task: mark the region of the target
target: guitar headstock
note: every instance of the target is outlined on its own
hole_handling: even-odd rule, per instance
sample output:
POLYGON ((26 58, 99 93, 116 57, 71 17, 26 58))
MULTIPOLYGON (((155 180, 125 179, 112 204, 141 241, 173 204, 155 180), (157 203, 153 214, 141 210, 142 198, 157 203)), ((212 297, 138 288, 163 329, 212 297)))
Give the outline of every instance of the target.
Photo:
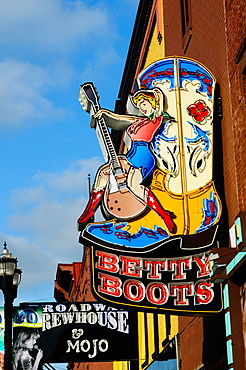
POLYGON ((98 111, 100 107, 99 102, 99 98, 97 90, 92 82, 83 83, 80 87, 78 99, 84 110, 92 116, 93 115, 98 111))

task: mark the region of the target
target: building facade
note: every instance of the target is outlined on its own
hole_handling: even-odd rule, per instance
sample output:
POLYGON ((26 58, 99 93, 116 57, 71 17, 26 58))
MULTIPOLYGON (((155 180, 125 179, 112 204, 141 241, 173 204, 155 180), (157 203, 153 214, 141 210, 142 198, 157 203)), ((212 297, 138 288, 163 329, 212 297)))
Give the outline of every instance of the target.
MULTIPOLYGON (((90 278, 90 259, 89 250, 85 247, 82 262, 75 262, 71 264, 59 264, 57 270, 55 282, 54 297, 57 302, 90 302, 95 300, 91 292, 90 285, 91 285, 90 278)), ((122 363, 120 367, 117 363, 108 362, 82 363, 76 363, 72 362, 67 365, 67 369, 86 370, 126 370, 126 364, 122 363)))
POLYGON ((245 270, 245 204, 246 194, 245 173, 246 169, 245 152, 245 75, 246 59, 245 43, 246 29, 245 18, 246 6, 244 1, 222 1, 199 2, 190 0, 158 1, 142 1, 140 4, 118 100, 116 104, 117 111, 122 111, 126 103, 127 94, 134 89, 134 81, 141 70, 147 65, 163 57, 177 55, 191 58, 200 62, 208 67, 216 77, 217 85, 215 108, 215 116, 216 124, 214 152, 214 177, 223 203, 222 234, 217 252, 221 257, 216 260, 216 264, 224 265, 222 276, 217 273, 212 276, 212 281, 224 284, 224 313, 215 317, 204 318, 200 317, 193 318, 179 317, 179 340, 177 365, 179 369, 245 369, 245 316, 244 287, 246 275, 245 270))
MULTIPOLYGON (((149 313, 139 313, 139 347, 140 361, 131 363, 126 362, 101 364, 74 364, 75 368, 88 369, 113 367, 119 369, 134 368, 143 369, 153 366, 155 361, 161 361, 164 370, 170 359, 176 358, 176 368, 182 370, 200 369, 219 370, 230 369, 241 370, 246 368, 246 301, 245 297, 246 285, 246 132, 245 118, 246 104, 246 5, 244 0, 213 0, 207 1, 183 0, 140 0, 119 93, 115 108, 116 113, 126 113, 128 95, 136 90, 136 78, 143 69, 152 63, 165 57, 177 56, 190 58, 206 66, 216 77, 214 116, 214 171, 213 176, 221 199, 223 212, 220 222, 218 246, 212 250, 214 256, 211 277, 212 283, 222 285, 224 309, 218 314, 205 317, 198 317, 156 315, 149 313)), ((86 247, 82 264, 67 266, 59 264, 56 282, 55 293, 57 300, 67 299, 77 301, 91 300, 89 268, 89 252, 86 247), (71 284, 68 288, 68 274, 71 278, 71 284)), ((118 153, 125 153, 125 146, 123 138, 119 131, 112 130, 112 138, 118 153)))

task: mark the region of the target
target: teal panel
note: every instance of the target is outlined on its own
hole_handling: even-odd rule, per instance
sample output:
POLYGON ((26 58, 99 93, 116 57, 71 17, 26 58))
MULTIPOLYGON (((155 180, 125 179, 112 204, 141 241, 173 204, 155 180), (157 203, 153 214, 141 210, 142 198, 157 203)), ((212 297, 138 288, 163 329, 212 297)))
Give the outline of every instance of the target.
POLYGON ((226 335, 227 337, 231 335, 231 324, 230 313, 229 311, 225 313, 225 319, 226 335))
POLYGON ((224 287, 223 291, 224 305, 224 309, 230 308, 229 307, 230 303, 229 302, 229 290, 228 285, 227 283, 224 287))
POLYGON ((235 221, 236 228, 237 232, 236 233, 236 237, 237 245, 238 245, 243 241, 242 234, 241 220, 239 216, 235 221))
POLYGON ((233 362, 233 356, 232 345, 232 341, 231 339, 227 341, 227 357, 228 365, 232 364, 233 362))
POLYGON ((246 252, 239 252, 228 265, 226 269, 226 273, 229 274, 237 265, 246 255, 246 252))

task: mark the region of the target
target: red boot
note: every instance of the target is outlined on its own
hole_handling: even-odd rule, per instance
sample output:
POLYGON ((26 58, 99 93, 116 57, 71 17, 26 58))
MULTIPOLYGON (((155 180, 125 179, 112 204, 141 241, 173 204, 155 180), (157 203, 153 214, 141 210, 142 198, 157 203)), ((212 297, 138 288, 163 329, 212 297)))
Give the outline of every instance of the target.
MULTIPOLYGON (((85 226, 94 215, 96 210, 97 209, 100 202, 105 191, 105 189, 98 190, 94 190, 94 188, 91 192, 89 201, 88 202, 84 211, 78 220, 78 227, 79 231, 83 230, 85 226)), ((90 221, 93 222, 93 219, 90 221)))
POLYGON ((150 189, 146 188, 145 189, 145 193, 146 197, 145 201, 146 205, 147 205, 157 213, 162 219, 170 232, 174 232, 175 228, 175 225, 172 218, 172 214, 171 212, 164 209, 156 197, 150 189))

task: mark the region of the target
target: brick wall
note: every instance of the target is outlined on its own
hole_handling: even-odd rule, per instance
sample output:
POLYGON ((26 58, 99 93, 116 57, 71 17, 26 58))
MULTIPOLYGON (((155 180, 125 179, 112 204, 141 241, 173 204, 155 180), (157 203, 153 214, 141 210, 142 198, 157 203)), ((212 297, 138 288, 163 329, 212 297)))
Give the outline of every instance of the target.
MULTIPOLYGON (((221 124, 223 152, 223 168, 221 173, 224 175, 224 180, 226 203, 228 210, 229 225, 231 226, 240 210, 244 210, 246 197, 245 194, 245 184, 246 178, 245 174, 246 152, 243 148, 245 139, 245 92, 243 92, 243 83, 242 76, 239 78, 239 69, 244 67, 235 66, 235 62, 232 63, 233 55, 231 49, 237 49, 236 44, 241 44, 243 39, 243 32, 246 28, 243 18, 243 13, 245 14, 245 0, 234 0, 226 1, 226 7, 229 18, 225 24, 225 9, 223 0, 198 1, 194 0, 190 0, 191 32, 190 42, 184 50, 181 27, 181 15, 180 0, 172 0, 172 5, 169 1, 164 1, 165 27, 165 36, 166 56, 177 55, 190 57, 204 64, 215 76, 220 88, 220 93, 222 97, 223 113, 223 118, 221 124), (232 28, 233 32, 226 31, 226 26, 232 28), (227 46, 228 36, 229 35, 231 41, 227 46), (238 23, 237 18, 241 13, 240 20, 238 23), (237 87, 240 83, 240 93, 237 87), (232 37, 231 33, 238 34, 232 37), (235 75, 235 68, 238 70, 235 75), (229 65, 234 63, 233 67, 229 65), (235 7, 237 11, 235 14, 235 7), (233 100, 230 98, 234 96, 233 100)), ((214 156, 215 165, 218 157, 215 149, 214 156)), ((234 56, 238 52, 234 50, 234 56)))
MULTIPOLYGON (((246 26, 245 0, 216 0, 204 1, 190 0, 190 25, 192 29, 188 30, 189 37, 182 37, 181 0, 172 0, 172 3, 164 0, 165 48, 165 56, 175 55, 189 57, 202 63, 214 74, 220 89, 220 94, 222 98, 223 118, 221 122, 222 150, 222 164, 219 160, 220 154, 218 150, 218 137, 214 137, 215 142, 214 155, 214 166, 220 175, 215 178, 220 181, 219 188, 224 189, 225 198, 228 214, 227 214, 229 226, 231 226, 239 212, 245 210, 246 204, 246 130, 245 107, 245 81, 242 74, 246 72, 245 36, 246 26)), ((224 319, 222 314, 219 318, 197 318, 179 317, 180 344, 180 369, 224 369, 226 358, 224 319)), ((215 133, 220 131, 215 128, 215 133)), ((220 121, 214 124, 219 125, 220 121)))
POLYGON ((246 46, 246 4, 244 0, 227 0, 225 3, 226 25, 227 56, 228 58, 228 71, 230 86, 231 111, 232 119, 231 123, 233 132, 233 148, 236 167, 235 167, 237 186, 237 205, 239 211, 245 211, 246 207, 246 124, 246 120, 245 81, 246 65, 246 54, 245 50, 246 46))
MULTIPOLYGON (((92 294, 91 290, 90 267, 90 251, 88 247, 84 247, 84 254, 82 262, 81 272, 77 282, 76 281, 74 285, 74 289, 71 293, 71 296, 73 296, 73 300, 78 302, 87 301, 87 302, 92 301, 96 301, 92 294)), ((82 363, 70 363, 70 369, 77 370, 113 370, 113 362, 84 362, 82 363)))

